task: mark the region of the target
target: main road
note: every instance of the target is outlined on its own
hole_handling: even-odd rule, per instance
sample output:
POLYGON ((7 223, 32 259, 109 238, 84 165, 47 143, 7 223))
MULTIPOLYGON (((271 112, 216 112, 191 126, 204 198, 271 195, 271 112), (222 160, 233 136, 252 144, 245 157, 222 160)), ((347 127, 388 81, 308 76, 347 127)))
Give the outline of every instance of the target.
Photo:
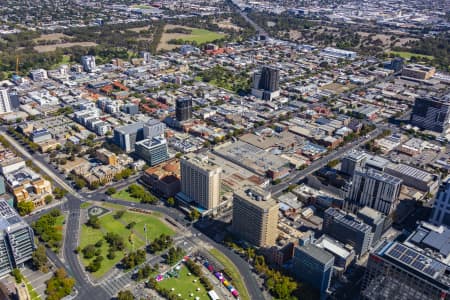
MULTIPOLYGON (((110 298, 104 289, 98 285, 93 285, 80 264, 77 256, 74 252, 78 244, 79 231, 80 225, 80 206, 83 201, 83 197, 61 178, 56 169, 44 160, 43 156, 37 155, 33 156, 16 141, 5 132, 0 131, 0 135, 4 136, 6 140, 26 158, 32 160, 35 165, 54 180, 55 184, 67 190, 69 194, 65 195, 68 201, 64 204, 69 212, 68 219, 66 223, 66 231, 63 249, 64 261, 59 258, 54 252, 47 250, 47 254, 49 258, 56 266, 66 269, 67 273, 76 280, 76 288, 78 292, 76 299, 96 299, 101 300, 110 298)), ((162 213, 172 219, 179 224, 180 229, 186 229, 190 231, 192 235, 199 239, 203 242, 214 247, 220 251, 226 256, 235 264, 243 279, 252 300, 253 299, 264 299, 258 284, 250 268, 250 265, 238 255, 229 249, 211 239, 193 227, 186 228, 188 221, 185 220, 185 215, 177 209, 165 207, 166 206, 135 203, 112 199, 106 196, 103 191, 96 191, 84 194, 89 198, 95 200, 103 200, 132 208, 138 208, 152 210, 162 213)), ((25 218, 30 223, 44 212, 25 218)))

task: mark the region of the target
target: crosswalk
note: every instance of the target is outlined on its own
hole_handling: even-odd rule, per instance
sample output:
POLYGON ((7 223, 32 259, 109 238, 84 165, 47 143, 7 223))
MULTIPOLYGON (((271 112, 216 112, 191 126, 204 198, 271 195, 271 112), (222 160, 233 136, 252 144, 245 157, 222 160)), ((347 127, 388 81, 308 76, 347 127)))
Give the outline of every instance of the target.
POLYGON ((100 283, 101 286, 111 297, 115 295, 121 290, 125 288, 127 286, 132 283, 132 272, 130 272, 123 274, 123 272, 118 271, 121 273, 119 274, 112 274, 107 280, 103 280, 101 284, 100 283))

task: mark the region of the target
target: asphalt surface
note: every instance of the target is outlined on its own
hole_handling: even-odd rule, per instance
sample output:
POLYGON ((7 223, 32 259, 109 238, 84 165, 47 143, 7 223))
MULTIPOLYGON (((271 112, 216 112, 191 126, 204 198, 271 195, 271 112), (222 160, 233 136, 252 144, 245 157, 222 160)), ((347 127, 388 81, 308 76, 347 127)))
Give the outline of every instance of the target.
POLYGON ((347 144, 340 148, 336 150, 334 150, 329 154, 313 162, 306 168, 302 170, 297 170, 292 172, 288 177, 283 180, 283 182, 272 187, 272 194, 276 195, 280 193, 287 188, 290 184, 295 184, 305 177, 305 176, 314 172, 318 170, 326 165, 331 161, 340 158, 348 152, 356 148, 374 138, 382 132, 381 128, 377 128, 363 138, 360 138, 352 142, 347 144))

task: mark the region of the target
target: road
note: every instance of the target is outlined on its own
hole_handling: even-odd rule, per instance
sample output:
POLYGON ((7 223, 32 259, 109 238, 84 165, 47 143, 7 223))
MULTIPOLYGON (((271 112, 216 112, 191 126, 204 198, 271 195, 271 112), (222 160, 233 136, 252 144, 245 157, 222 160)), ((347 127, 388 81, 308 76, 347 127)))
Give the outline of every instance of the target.
POLYGON ((269 34, 261 27, 248 17, 246 13, 239 8, 237 4, 235 4, 233 0, 229 0, 230 5, 234 8, 236 12, 240 14, 258 33, 267 37, 269 37, 269 34))
POLYGON ((276 195, 280 193, 287 188, 290 184, 295 184, 305 177, 305 176, 314 172, 327 165, 330 161, 341 158, 345 154, 353 149, 354 149, 374 138, 382 132, 381 128, 377 128, 363 138, 360 138, 338 149, 333 151, 329 154, 325 156, 320 159, 313 162, 306 168, 302 170, 298 170, 294 171, 281 183, 272 187, 272 194, 276 195))
MULTIPOLYGON (((189 230, 193 236, 219 250, 232 261, 240 272, 251 298, 254 299, 263 299, 258 283, 253 275, 249 264, 239 256, 227 248, 211 239, 193 227, 185 228, 189 221, 185 219, 185 215, 177 209, 158 205, 153 205, 130 202, 112 199, 105 195, 103 190, 84 193, 81 195, 77 192, 62 179, 58 171, 52 166, 40 155, 30 155, 26 149, 15 140, 4 132, 0 131, 0 134, 4 136, 11 144, 15 148, 26 158, 32 160, 35 165, 54 180, 55 184, 67 190, 68 194, 66 195, 67 201, 64 205, 69 213, 66 223, 66 231, 63 249, 64 263, 53 251, 47 250, 47 254, 50 260, 58 267, 63 267, 67 272, 71 276, 76 280, 76 288, 78 292, 76 299, 110 299, 108 293, 100 286, 94 286, 89 280, 74 251, 78 245, 80 212, 80 206, 83 201, 83 196, 93 199, 98 200, 105 199, 105 201, 118 204, 132 208, 139 208, 153 210, 161 213, 173 219, 175 222, 180 223, 179 227, 183 230, 189 230)), ((30 223, 36 219, 45 212, 45 210, 27 218, 25 219, 30 223)), ((116 185, 123 186, 122 181, 116 185)), ((131 181, 136 180, 132 177, 131 181)))

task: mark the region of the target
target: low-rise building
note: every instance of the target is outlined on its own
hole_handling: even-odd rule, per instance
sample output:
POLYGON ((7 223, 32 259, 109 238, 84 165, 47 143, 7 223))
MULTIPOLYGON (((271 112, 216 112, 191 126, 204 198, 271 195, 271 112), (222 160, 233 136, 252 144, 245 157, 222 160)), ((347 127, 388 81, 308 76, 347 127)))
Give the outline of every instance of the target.
POLYGON ((173 159, 154 167, 148 168, 144 173, 142 177, 142 181, 151 187, 152 191, 166 198, 175 196, 181 190, 180 171, 180 161, 177 159, 173 159))

